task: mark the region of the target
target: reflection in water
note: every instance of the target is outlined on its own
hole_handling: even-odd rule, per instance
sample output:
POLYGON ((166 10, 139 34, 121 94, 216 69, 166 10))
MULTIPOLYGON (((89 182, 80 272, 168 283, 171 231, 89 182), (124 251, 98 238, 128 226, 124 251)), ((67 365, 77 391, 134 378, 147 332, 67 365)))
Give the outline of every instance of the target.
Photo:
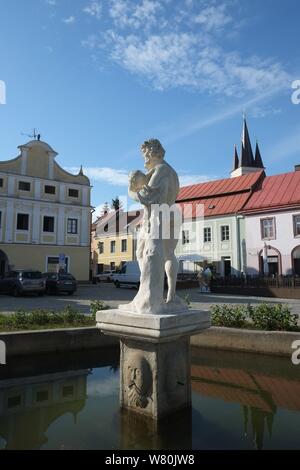
POLYGON ((239 353, 235 353, 223 351, 221 355, 213 351, 193 348, 192 381, 192 389, 204 396, 215 398, 227 402, 240 404, 242 413, 244 437, 253 439, 254 449, 264 449, 264 437, 267 431, 270 439, 272 437, 273 426, 278 408, 296 411, 300 411, 300 370, 295 368, 288 358, 274 358, 267 356, 239 353))
POLYGON ((192 348, 192 372, 193 409, 180 412, 162 421, 158 424, 140 415, 119 409, 119 378, 118 367, 119 349, 90 351, 70 354, 22 358, 22 362, 11 360, 8 365, 0 368, 0 449, 25 449, 56 448, 79 449, 226 449, 299 448, 300 422, 300 367, 293 366, 288 358, 275 358, 261 355, 221 352, 192 348))
POLYGON ((120 414, 121 424, 120 449, 124 450, 129 449, 149 449, 153 450, 162 449, 191 449, 192 445, 192 409, 188 408, 163 419, 158 423, 153 420, 138 413, 134 413, 127 410, 122 410, 120 414))
POLYGON ((53 422, 61 416, 70 412, 73 416, 75 425, 77 414, 84 408, 86 396, 86 391, 87 377, 90 371, 86 369, 84 370, 72 371, 63 373, 47 374, 36 377, 27 377, 26 380, 20 379, 4 381, 0 382, 0 411, 1 415, 0 428, 0 435, 7 442, 6 449, 36 449, 47 442, 46 432, 53 422), (30 431, 27 429, 30 425, 30 431))

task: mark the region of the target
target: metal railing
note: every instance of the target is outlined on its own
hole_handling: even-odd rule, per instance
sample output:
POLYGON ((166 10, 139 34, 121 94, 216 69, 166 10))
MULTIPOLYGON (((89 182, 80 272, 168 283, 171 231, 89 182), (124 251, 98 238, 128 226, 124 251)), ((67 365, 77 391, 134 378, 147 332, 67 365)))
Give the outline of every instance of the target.
POLYGON ((263 287, 284 288, 294 289, 295 288, 300 288, 300 277, 290 276, 259 277, 259 276, 252 277, 248 276, 244 277, 236 277, 232 276, 232 277, 215 278, 212 283, 217 287, 234 286, 238 287, 257 288, 263 287))

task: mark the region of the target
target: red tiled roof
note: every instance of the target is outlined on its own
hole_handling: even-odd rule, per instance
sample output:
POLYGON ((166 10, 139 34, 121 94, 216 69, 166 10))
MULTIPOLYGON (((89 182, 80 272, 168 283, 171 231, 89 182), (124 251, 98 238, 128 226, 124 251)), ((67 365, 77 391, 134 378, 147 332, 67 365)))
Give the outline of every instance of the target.
POLYGON ((253 186, 262 175, 263 171, 257 171, 249 174, 237 177, 232 178, 228 178, 207 182, 197 184, 184 187, 182 187, 180 191, 177 199, 178 201, 189 200, 197 198, 201 198, 213 196, 229 194, 244 191, 250 191, 253 186))
POLYGON ((300 171, 297 171, 288 173, 265 177, 260 188, 255 190, 248 202, 243 209, 243 212, 257 211, 261 210, 286 207, 296 205, 300 205, 300 171))
POLYGON ((258 185, 265 175, 263 171, 259 171, 238 177, 219 180, 189 186, 181 188, 176 202, 183 208, 184 204, 190 203, 192 206, 192 211, 193 217, 197 216, 196 211, 197 204, 204 204, 204 217, 211 216, 233 214, 241 210, 247 202, 254 187, 258 185))

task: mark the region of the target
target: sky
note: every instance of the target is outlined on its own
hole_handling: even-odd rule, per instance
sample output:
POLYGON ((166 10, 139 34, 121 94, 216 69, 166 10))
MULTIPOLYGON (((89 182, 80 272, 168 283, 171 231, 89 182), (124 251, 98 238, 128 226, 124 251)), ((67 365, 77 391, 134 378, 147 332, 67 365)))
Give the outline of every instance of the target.
POLYGON ((179 172, 181 184, 185 185, 229 176, 232 165, 234 143, 240 146, 243 112, 246 116, 253 147, 258 139, 267 174, 292 171, 295 164, 300 164, 300 104, 292 104, 292 83, 300 78, 299 45, 300 2, 295 0, 22 0, 0 0, 0 81, 6 87, 6 104, 0 104, 0 160, 7 160, 18 155, 17 147, 30 140, 33 128, 37 128, 43 139, 58 152, 57 163, 74 173, 82 165, 92 184, 92 205, 99 211, 103 203, 127 192, 128 172, 143 168, 143 160, 139 149, 142 142, 150 137, 160 139, 166 151, 166 160, 179 172))

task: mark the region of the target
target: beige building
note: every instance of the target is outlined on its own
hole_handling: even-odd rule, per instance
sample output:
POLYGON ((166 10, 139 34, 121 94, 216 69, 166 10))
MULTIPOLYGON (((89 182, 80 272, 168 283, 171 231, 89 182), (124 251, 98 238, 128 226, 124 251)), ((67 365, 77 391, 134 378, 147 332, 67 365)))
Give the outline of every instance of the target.
POLYGON ((139 228, 143 214, 143 210, 139 211, 124 212, 121 210, 117 212, 110 212, 99 218, 92 226, 92 267, 93 277, 101 273, 106 270, 113 270, 121 268, 124 263, 128 261, 132 261, 136 259, 136 234, 139 228))
POLYGON ((91 188, 89 179, 80 171, 78 175, 72 175, 60 167, 55 160, 57 153, 46 143, 39 140, 35 140, 19 147, 20 153, 16 158, 6 161, 0 161, 0 274, 12 269, 37 269, 43 272, 56 271, 62 268, 71 273, 80 281, 88 281, 90 265, 90 229, 91 217, 90 194, 91 188))

